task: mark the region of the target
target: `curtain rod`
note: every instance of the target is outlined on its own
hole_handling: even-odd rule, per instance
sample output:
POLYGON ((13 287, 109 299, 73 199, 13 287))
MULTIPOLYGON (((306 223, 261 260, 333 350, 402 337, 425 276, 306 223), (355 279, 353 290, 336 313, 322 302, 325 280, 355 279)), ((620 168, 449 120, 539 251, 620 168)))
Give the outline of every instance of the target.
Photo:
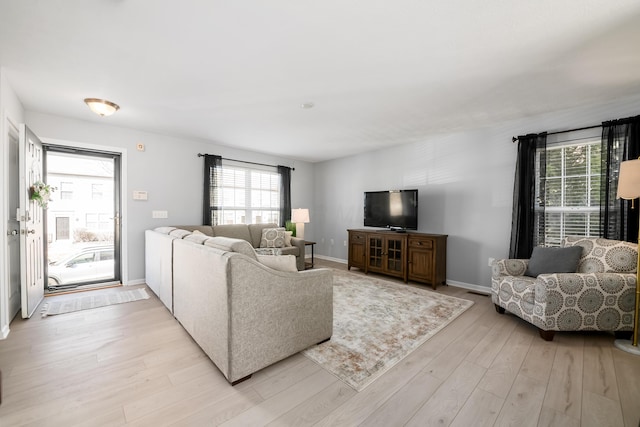
MULTIPOLYGON (((226 160, 249 164, 264 166, 271 167, 277 167, 277 165, 273 165, 261 163, 246 161, 234 159, 227 158, 223 158, 221 159, 226 160)), ((208 154, 197 153, 198 158, 199 157, 203 157, 208 154)), ((295 171, 295 168, 291 168, 291 170, 295 171)))
MULTIPOLYGON (((602 127, 601 123, 600 125, 596 125, 578 128, 560 131, 545 133, 548 135, 552 135, 570 132, 585 130, 601 127, 602 127)), ((514 143, 518 141, 518 137, 513 136, 515 137, 512 137, 512 143, 514 143)))

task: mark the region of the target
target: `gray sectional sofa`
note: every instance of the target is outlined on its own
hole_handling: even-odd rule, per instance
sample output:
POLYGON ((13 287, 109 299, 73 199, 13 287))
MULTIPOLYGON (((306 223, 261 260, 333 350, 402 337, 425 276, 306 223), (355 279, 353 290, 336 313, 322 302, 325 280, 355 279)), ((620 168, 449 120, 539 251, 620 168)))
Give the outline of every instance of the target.
POLYGON ((297 271, 293 255, 269 256, 259 257, 248 240, 225 237, 210 237, 195 227, 190 230, 163 227, 146 231, 146 266, 147 282, 186 330, 220 370, 231 384, 235 384, 261 369, 302 350, 330 338, 333 330, 333 281, 331 271, 327 269, 297 271), (284 261, 285 271, 272 268, 270 259, 284 261))

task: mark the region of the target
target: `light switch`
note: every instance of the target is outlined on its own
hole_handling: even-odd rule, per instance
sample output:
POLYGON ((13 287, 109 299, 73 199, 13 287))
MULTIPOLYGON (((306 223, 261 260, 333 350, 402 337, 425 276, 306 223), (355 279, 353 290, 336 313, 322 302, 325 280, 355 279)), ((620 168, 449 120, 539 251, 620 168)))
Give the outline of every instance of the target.
POLYGON ((168 211, 158 211, 154 210, 153 212, 152 210, 152 218, 159 219, 163 219, 168 218, 168 211))
POLYGON ((136 200, 148 200, 148 195, 146 191, 140 191, 134 190, 133 193, 133 199, 136 200))

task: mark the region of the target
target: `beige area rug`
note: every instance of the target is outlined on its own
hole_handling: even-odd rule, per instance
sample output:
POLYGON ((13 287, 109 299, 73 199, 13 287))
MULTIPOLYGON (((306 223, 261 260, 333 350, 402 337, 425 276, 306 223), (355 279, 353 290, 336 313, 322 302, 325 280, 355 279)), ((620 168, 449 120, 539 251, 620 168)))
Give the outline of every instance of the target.
POLYGON ((84 296, 78 298, 53 301, 45 303, 42 308, 42 317, 78 311, 112 305, 125 303, 145 299, 149 299, 149 295, 143 287, 138 289, 84 296))
POLYGON ((472 301, 439 294, 428 290, 337 270, 334 270, 334 315, 333 336, 329 341, 303 351, 304 355, 318 364, 358 391, 362 390, 443 328, 466 310, 473 305, 472 301))

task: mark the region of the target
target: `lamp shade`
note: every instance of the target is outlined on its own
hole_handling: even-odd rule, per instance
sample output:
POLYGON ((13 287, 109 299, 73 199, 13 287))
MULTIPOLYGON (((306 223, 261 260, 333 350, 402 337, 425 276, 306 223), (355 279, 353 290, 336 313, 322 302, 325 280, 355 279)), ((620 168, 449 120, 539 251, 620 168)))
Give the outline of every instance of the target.
POLYGON ((120 107, 116 104, 112 102, 106 100, 95 98, 87 98, 83 100, 89 107, 93 112, 101 116, 109 116, 116 112, 120 107))
POLYGON ((291 220, 292 223, 308 223, 310 222, 309 213, 309 209, 304 208, 301 208, 297 209, 292 209, 292 213, 291 220))
POLYGON ((630 160, 621 162, 620 167, 617 192, 617 197, 627 200, 631 200, 640 197, 640 159, 630 160))

